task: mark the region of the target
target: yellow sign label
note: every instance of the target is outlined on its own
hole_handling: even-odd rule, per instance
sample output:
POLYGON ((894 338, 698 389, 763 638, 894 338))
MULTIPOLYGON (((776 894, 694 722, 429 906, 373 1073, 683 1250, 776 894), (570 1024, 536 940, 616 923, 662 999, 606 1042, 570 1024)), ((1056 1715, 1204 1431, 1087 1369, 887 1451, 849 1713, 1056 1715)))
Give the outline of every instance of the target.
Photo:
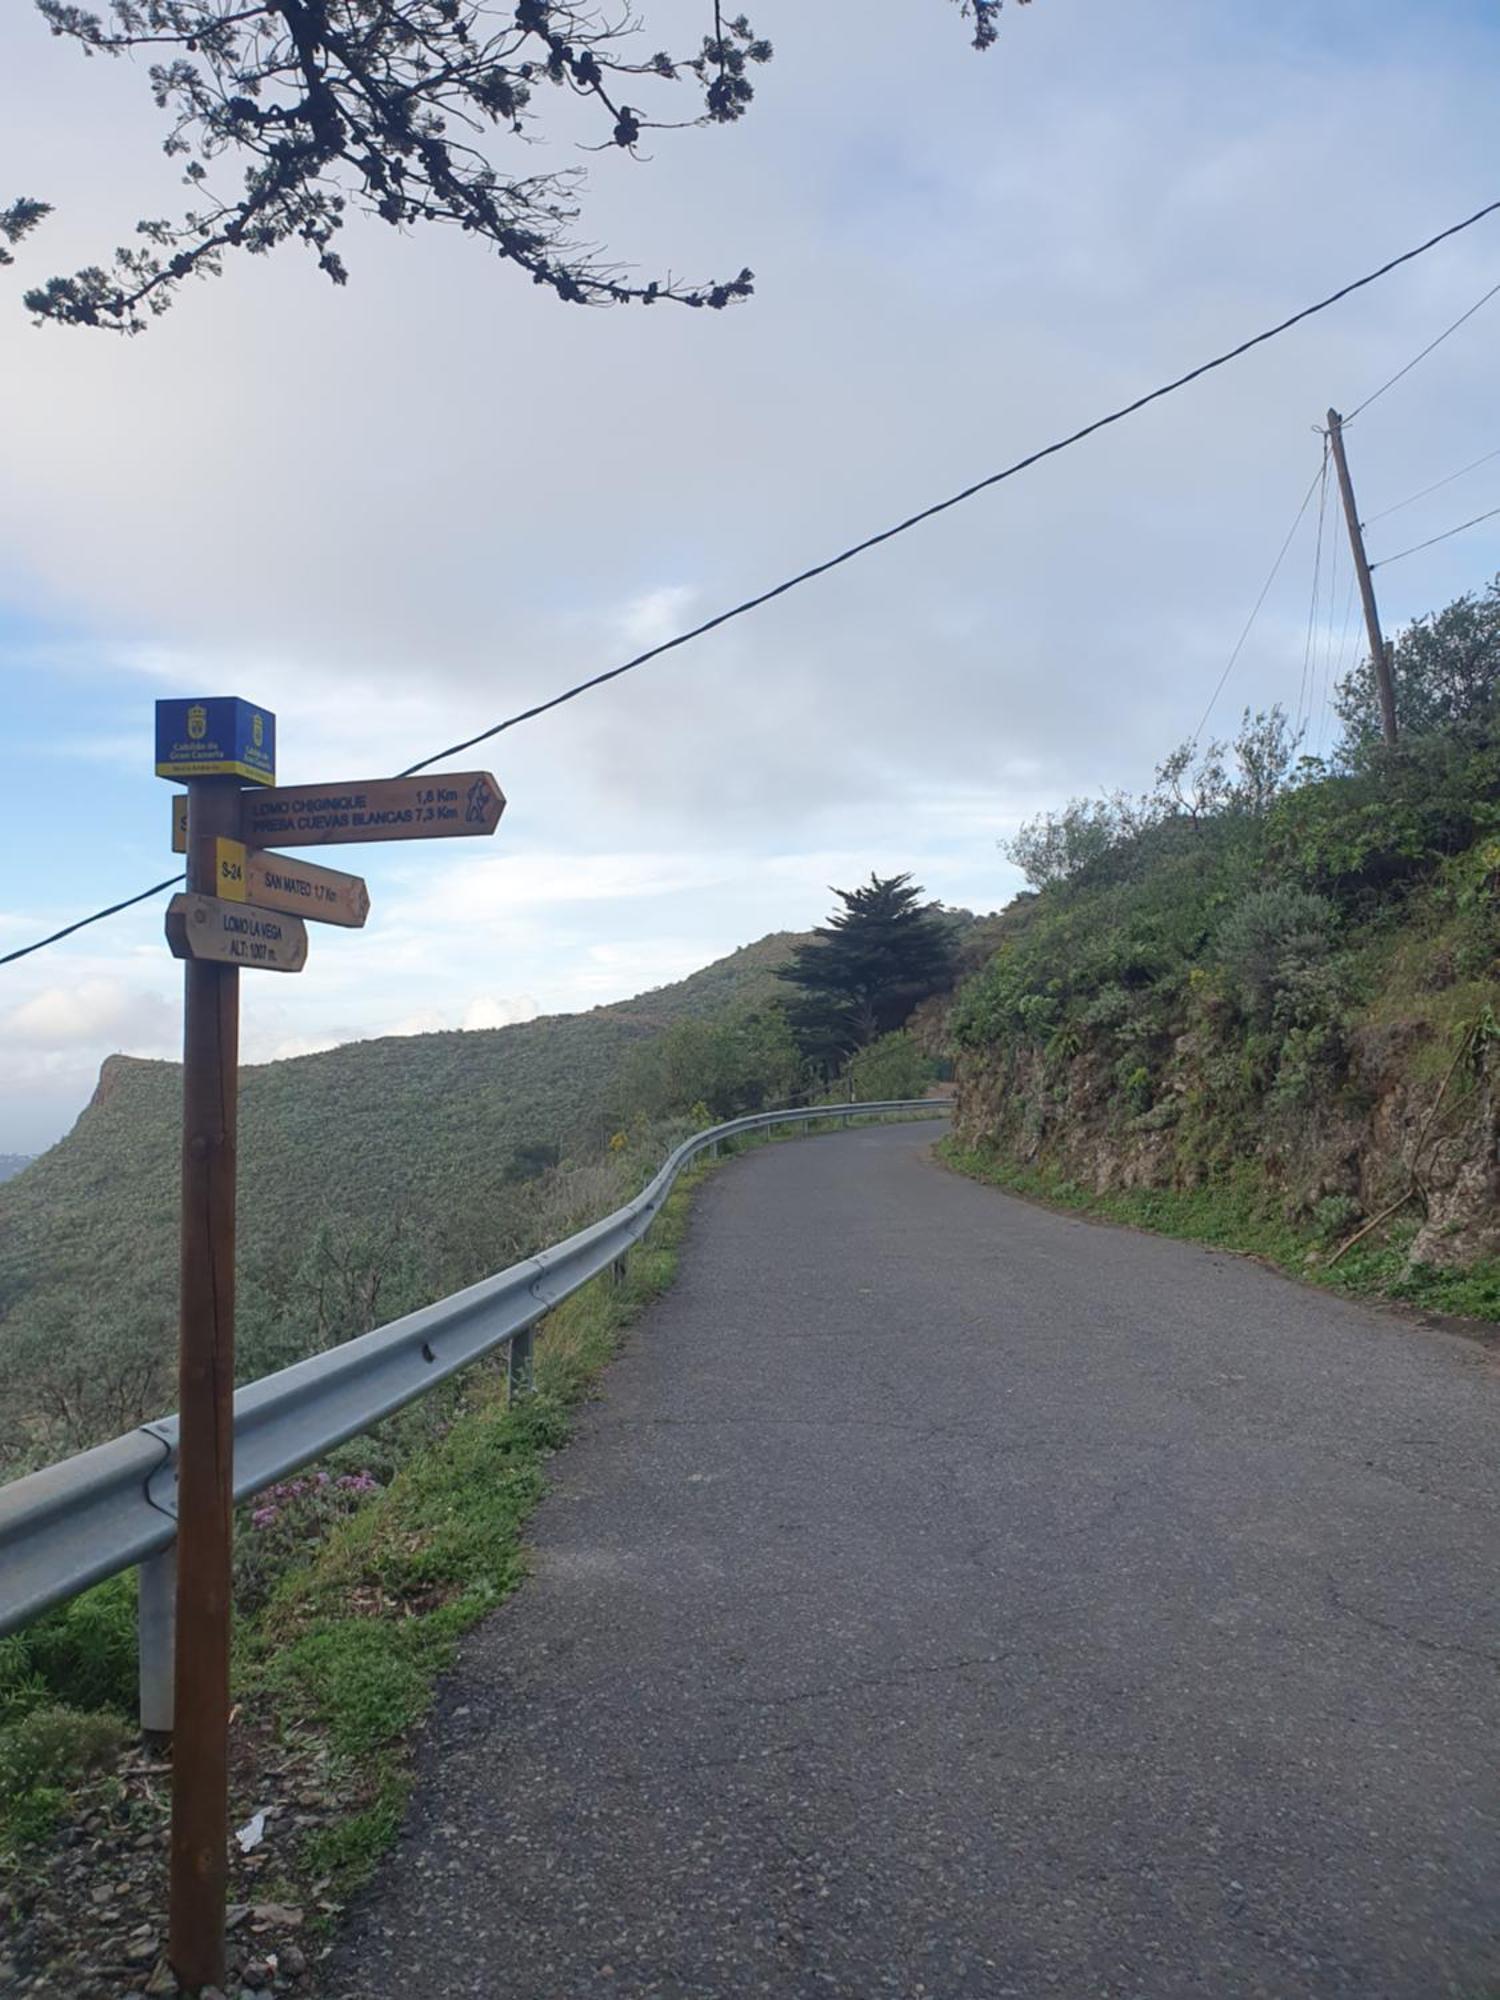
POLYGON ((246 848, 242 842, 220 836, 216 841, 215 885, 213 893, 223 900, 243 902, 247 900, 246 848))

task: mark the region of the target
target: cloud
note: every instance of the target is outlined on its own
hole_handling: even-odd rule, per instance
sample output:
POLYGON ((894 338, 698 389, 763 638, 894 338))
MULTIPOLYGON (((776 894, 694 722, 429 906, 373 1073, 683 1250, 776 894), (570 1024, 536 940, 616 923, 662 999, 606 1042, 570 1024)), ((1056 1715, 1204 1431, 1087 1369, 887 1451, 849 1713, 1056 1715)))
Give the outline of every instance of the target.
POLYGON ((178 1026, 170 1007, 159 993, 130 989, 114 979, 95 978, 73 986, 47 986, 0 1016, 0 1040, 29 1048, 61 1049, 74 1044, 132 1048, 137 1053, 168 1053, 178 1038, 178 1026))
POLYGON ((465 1003, 449 1007, 426 1007, 403 1015, 386 1028, 376 1031, 398 1036, 419 1035, 457 1030, 474 1031, 493 1029, 525 1022, 536 1018, 540 1010, 535 1001, 527 996, 475 995, 465 1003))
POLYGON ((271 1062, 287 1060, 322 1052, 342 1045, 355 1037, 348 1035, 320 1035, 303 1034, 279 1037, 260 1060, 271 1062))
MULTIPOLYGON (((375 775, 436 751, 785 578, 1122 402, 1470 211, 1491 170, 1496 31, 1467 7, 1274 0, 1256 10, 1064 0, 1006 13, 999 47, 976 59, 943 0, 867 0, 854 39, 840 10, 769 1, 776 52, 750 116, 731 128, 664 135, 651 164, 592 155, 591 231, 641 268, 757 269, 757 299, 726 314, 569 312, 454 235, 349 228, 350 286, 336 291, 294 250, 235 260, 135 342, 28 326, 19 286, 89 261, 180 193, 139 67, 85 63, 24 8, 0 19, 10 154, 58 212, 26 246, 0 300, 0 590, 42 636, 16 648, 10 709, 20 742, 34 685, 66 676, 87 748, 152 780, 118 713, 94 726, 86 695, 238 690, 276 709, 285 777, 375 775)), ((1319 457, 1312 425, 1380 382, 1485 290, 1499 225, 1489 223, 1211 379, 684 648, 451 760, 494 769, 510 802, 493 844, 358 851, 375 904, 366 933, 316 939, 306 974, 247 999, 246 1047, 263 1055, 529 1001, 548 1011, 662 982, 756 935, 820 919, 830 884, 907 868, 945 900, 990 908, 1017 886, 995 843, 1034 811, 1089 789, 1145 785, 1161 755, 1195 726, 1319 457)), ((1488 394, 1494 322, 1478 316, 1350 434, 1361 500, 1372 511, 1473 458, 1472 413, 1488 394)), ((1310 515, 1209 725, 1301 689, 1315 521, 1310 515)), ((41 989, 96 979, 174 994, 156 912, 15 980, 27 1008, 41 989)), ((1500 563, 1500 541, 1480 532, 1381 575, 1390 620, 1426 609, 1500 563)), ((97 825, 49 837, 47 891, 65 907, 103 899, 97 825)), ((1318 626, 1317 687, 1328 685, 1335 639, 1318 626)))
POLYGON ((492 995, 481 995, 471 999, 464 1010, 461 1026, 466 1031, 498 1028, 532 1020, 541 1012, 534 999, 524 995, 511 997, 492 995))

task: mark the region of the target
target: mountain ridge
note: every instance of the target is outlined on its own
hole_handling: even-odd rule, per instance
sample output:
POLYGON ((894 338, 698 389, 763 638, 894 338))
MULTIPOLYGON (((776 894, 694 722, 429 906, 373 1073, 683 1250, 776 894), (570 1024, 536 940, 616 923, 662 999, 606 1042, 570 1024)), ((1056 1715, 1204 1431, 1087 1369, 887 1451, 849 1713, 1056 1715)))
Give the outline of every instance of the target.
MULTIPOLYGON (((332 1238, 334 1267, 391 1256, 394 1242, 412 1266, 411 1285, 463 1283, 529 1249, 538 1223, 537 1176, 557 1161, 595 1159, 608 1150, 616 1077, 628 1050, 679 1022, 769 1004, 798 937, 774 932, 673 983, 588 1010, 499 1027, 372 1039, 242 1069, 240 1088, 238 1254, 243 1323, 305 1297, 316 1247, 332 1238)), ((70 1133, 0 1189, 0 1401, 24 1401, 24 1354, 52 1359, 65 1348, 112 1366, 130 1350, 145 1356, 167 1353, 175 1341, 181 1092, 178 1063, 113 1055, 102 1064, 98 1086, 70 1133)))

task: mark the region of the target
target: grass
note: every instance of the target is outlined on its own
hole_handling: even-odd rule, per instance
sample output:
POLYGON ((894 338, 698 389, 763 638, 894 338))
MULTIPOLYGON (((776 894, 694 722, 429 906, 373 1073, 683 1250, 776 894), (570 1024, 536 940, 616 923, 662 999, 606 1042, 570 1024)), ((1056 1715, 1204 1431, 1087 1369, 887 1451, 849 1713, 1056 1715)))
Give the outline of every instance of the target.
MULTIPOLYGON (((239 1123, 239 1355, 242 1381, 305 1353, 312 1324, 324 1345, 453 1291, 551 1240, 536 1149, 573 1166, 594 1159, 612 1128, 620 1067, 630 1051, 675 1024, 770 1000, 796 939, 778 934, 637 1000, 496 1029, 387 1038, 242 1070, 239 1123), (379 1278, 379 1305, 360 1292, 379 1278)), ((162 1274, 176 1268, 182 1079, 176 1064, 110 1057, 93 1100, 69 1135, 0 1191, 0 1478, 114 1437, 169 1404, 175 1380, 176 1305, 162 1274)))
MULTIPOLYGON (((524 1578, 523 1525, 545 1490, 544 1463, 567 1439, 571 1410, 586 1396, 628 1325, 672 1282, 692 1193, 711 1167, 685 1172, 644 1241, 629 1253, 623 1279, 598 1278, 560 1305, 537 1328, 534 1393, 510 1405, 504 1360, 478 1366, 394 1420, 380 1449, 393 1466, 387 1484, 276 1578, 261 1606, 237 1625, 234 1677, 244 1755, 253 1767, 258 1750, 322 1762, 347 1808, 306 1838, 291 1866, 327 1899, 344 1897, 370 1872, 398 1830, 408 1790, 407 1741, 465 1632, 506 1598, 524 1578)), ((43 1845, 60 1819, 76 1814, 135 1735, 135 1593, 133 1575, 104 1583, 0 1643, 0 1858, 12 1860, 43 1845)))
POLYGON ((77 1787, 110 1761, 128 1737, 136 1684, 134 1578, 123 1575, 95 1588, 22 1631, 0 1640, 0 1857, 8 1857, 46 1837, 67 1808, 77 1787))
MULTIPOLYGON (((534 1394, 511 1406, 503 1360, 471 1369, 326 1461, 335 1468, 378 1467, 381 1489, 323 1533, 314 1523, 267 1566, 243 1571, 256 1536, 242 1529, 239 1539, 238 1619, 234 1673, 252 1771, 257 1744, 328 1761, 349 1810, 306 1838, 296 1870, 343 1896, 365 1877, 396 1834, 407 1795, 406 1743, 465 1632, 508 1596, 525 1577, 524 1523, 545 1490, 545 1462, 567 1439, 571 1413, 615 1350, 621 1333, 672 1281, 692 1193, 712 1167, 702 1162, 684 1173, 644 1241, 630 1252, 623 1281, 596 1279, 552 1312, 537 1330, 534 1394)), ((78 1807, 84 1786, 133 1735, 136 1688, 135 1578, 127 1573, 98 1586, 0 1643, 0 1855, 42 1842, 61 1815, 78 1807)), ((725 1142, 724 1155, 804 1136, 791 1125, 725 1142)), ((812 1134, 837 1128, 813 1119, 812 1134)))
POLYGON ((1434 1312, 1491 1323, 1500 1322, 1500 1262, 1489 1260, 1460 1270, 1409 1264, 1408 1253, 1417 1225, 1409 1212, 1395 1216, 1383 1233, 1374 1233, 1330 1269, 1326 1261, 1333 1248, 1285 1221, 1264 1183, 1248 1168, 1192 1190, 1142 1188, 1098 1194, 1057 1172, 1014 1164, 996 1152, 967 1150, 944 1138, 936 1150, 951 1168, 969 1177, 1049 1205, 1260 1258, 1288 1274, 1349 1296, 1395 1300, 1434 1312))
POLYGON ((329 1892, 341 1900, 365 1878, 396 1834, 409 1788, 407 1745, 411 1730, 428 1710, 438 1676, 453 1663, 459 1638, 514 1590, 525 1575, 522 1527, 545 1490, 544 1462, 568 1437, 569 1415, 616 1348, 620 1334, 673 1279, 688 1206, 702 1169, 683 1178, 658 1217, 649 1240, 631 1252, 623 1280, 598 1279, 558 1307, 538 1330, 535 1393, 511 1406, 502 1370, 473 1370, 445 1436, 407 1462, 378 1496, 337 1528, 306 1565, 288 1574, 239 1637, 236 1686, 250 1711, 270 1720, 281 1738, 312 1736, 326 1745, 353 1809, 309 1837, 296 1866, 329 1882, 329 1892))
POLYGON ((12 1855, 45 1839, 70 1808, 75 1787, 111 1764, 131 1734, 123 1717, 107 1711, 81 1712, 58 1703, 32 1707, 0 1728, 0 1857, 12 1855))

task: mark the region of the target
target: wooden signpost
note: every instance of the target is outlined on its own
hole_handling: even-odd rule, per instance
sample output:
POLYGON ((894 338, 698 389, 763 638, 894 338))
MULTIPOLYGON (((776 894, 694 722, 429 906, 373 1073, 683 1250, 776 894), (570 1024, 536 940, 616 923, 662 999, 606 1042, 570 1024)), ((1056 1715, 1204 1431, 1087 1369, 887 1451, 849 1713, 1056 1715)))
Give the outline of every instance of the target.
POLYGON ((238 841, 220 839, 217 848, 216 894, 229 901, 247 902, 265 910, 281 911, 345 927, 363 927, 370 907, 367 885, 358 877, 249 847, 238 841))
POLYGON ((492 775, 486 772, 426 774, 414 778, 372 781, 351 781, 243 796, 243 838, 250 846, 275 848, 399 839, 485 835, 495 832, 506 802, 492 775))
MULTIPOLYGON (((506 802, 492 774, 485 772, 427 774, 410 779, 345 781, 258 794, 240 793, 240 822, 233 836, 252 848, 285 848, 398 839, 487 835, 495 832, 506 802)), ((172 843, 175 852, 187 852, 187 801, 185 795, 172 801, 172 843)))
POLYGON ((299 972, 307 961, 305 919, 360 928, 369 913, 369 894, 362 879, 264 850, 308 845, 494 834, 506 802, 491 774, 479 771, 275 789, 275 717, 234 697, 157 703, 156 773, 187 782, 187 793, 173 801, 173 848, 186 854, 186 891, 173 897, 165 919, 169 946, 185 965, 179 1394, 177 1571, 169 1957, 181 1986, 191 1990, 223 1984, 228 1870, 228 1748, 232 1533, 235 1228, 239 970, 299 972))

